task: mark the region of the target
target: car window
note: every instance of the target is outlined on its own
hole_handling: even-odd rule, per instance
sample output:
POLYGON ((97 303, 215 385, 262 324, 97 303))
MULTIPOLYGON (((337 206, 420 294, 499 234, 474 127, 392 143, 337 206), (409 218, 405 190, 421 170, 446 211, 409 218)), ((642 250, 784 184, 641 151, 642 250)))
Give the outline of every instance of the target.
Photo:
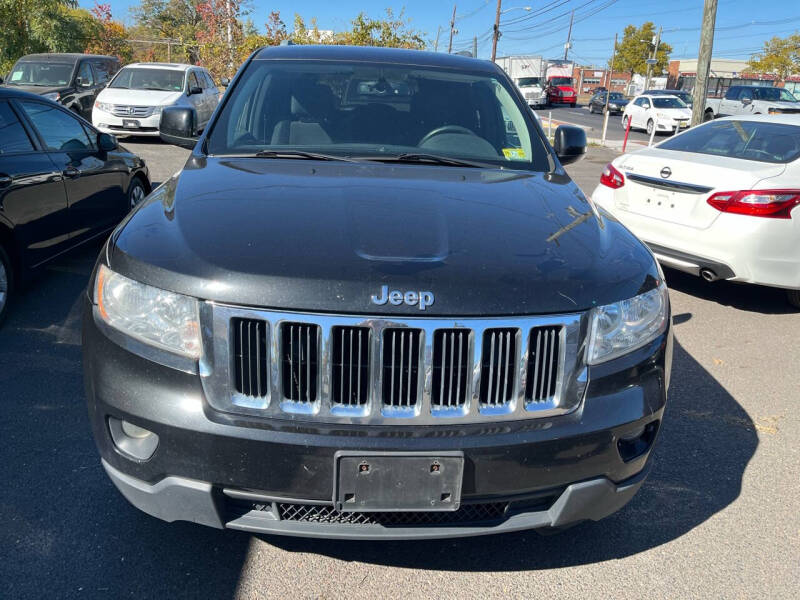
POLYGON ((678 97, 670 96, 672 97, 659 97, 653 98, 653 104, 655 108, 686 108, 686 104, 678 97))
POLYGON ((395 156, 408 153, 425 153, 533 170, 549 169, 548 152, 532 123, 531 113, 517 103, 515 89, 492 73, 455 71, 431 67, 345 62, 255 60, 240 77, 208 138, 209 154, 248 154, 276 147, 380 159, 381 155, 395 156))
POLYGON ((0 102, 0 155, 31 151, 35 149, 24 128, 7 102, 0 102))
POLYGON ((742 89, 739 95, 738 99, 742 100, 744 99, 748 99, 752 100, 753 98, 753 91, 749 89, 745 88, 743 89, 742 89))
POLYGON ((92 72, 91 66, 89 61, 83 61, 79 67, 78 76, 82 81, 82 86, 89 87, 94 85, 94 78, 92 72))
POLYGON ((208 88, 212 88, 216 86, 215 85, 211 76, 210 73, 203 71, 201 73, 206 82, 206 84, 204 87, 208 88))
POLYGON ((768 122, 733 120, 713 121, 691 129, 660 144, 659 148, 664 149, 707 154, 772 163, 785 163, 793 161, 800 157, 800 126, 768 122))
POLYGON ((110 61, 102 60, 98 60, 96 61, 92 61, 93 68, 96 76, 96 80, 98 84, 104 83, 110 79, 112 74, 111 72, 112 66, 110 61))
POLYGON ((724 99, 738 99, 739 94, 742 88, 738 86, 731 86, 725 94, 724 99))
POLYGON ((73 116, 55 106, 33 101, 21 101, 21 106, 43 140, 47 149, 53 151, 87 150, 94 147, 81 123, 73 116))
POLYGON ((198 82, 196 73, 192 70, 189 74, 188 82, 187 85, 187 89, 190 89, 194 87, 202 87, 198 82))
POLYGON ((772 101, 797 102, 797 99, 789 92, 783 88, 774 88, 760 87, 754 89, 754 97, 761 100, 772 101))
POLYGON ((13 68, 4 84, 13 85, 29 85, 45 87, 68 86, 75 64, 61 63, 35 62, 18 62, 13 68))
POLYGON ((126 67, 121 69, 108 86, 110 88, 167 91, 184 91, 184 72, 168 69, 131 67, 126 67))

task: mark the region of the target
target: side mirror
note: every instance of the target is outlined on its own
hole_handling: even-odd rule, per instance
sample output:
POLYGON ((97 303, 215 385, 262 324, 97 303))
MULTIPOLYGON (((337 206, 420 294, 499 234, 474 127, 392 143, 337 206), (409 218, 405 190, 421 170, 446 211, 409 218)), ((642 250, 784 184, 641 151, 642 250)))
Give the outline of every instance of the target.
POLYGON ((97 143, 98 147, 101 151, 107 152, 115 150, 118 148, 118 142, 115 136, 110 134, 100 132, 102 133, 98 133, 97 139, 97 143))
POLYGON ((554 149, 562 165, 573 163, 581 159, 587 150, 587 139, 585 130, 579 127, 568 125, 561 125, 556 129, 554 139, 554 149))
POLYGON ((741 103, 744 105, 750 105, 752 102, 752 98, 748 98, 746 97, 741 99, 741 103))
POLYGON ((227 77, 222 77, 219 82, 222 87, 227 87, 230 83, 230 79, 227 77))
POLYGON ((191 95, 202 94, 202 90, 200 87, 194 86, 189 89, 189 90, 187 95, 191 95))
POLYGON ((190 149, 194 148, 198 138, 196 129, 197 123, 197 118, 196 111, 192 108, 172 106, 166 107, 162 110, 159 127, 160 138, 166 143, 190 149))

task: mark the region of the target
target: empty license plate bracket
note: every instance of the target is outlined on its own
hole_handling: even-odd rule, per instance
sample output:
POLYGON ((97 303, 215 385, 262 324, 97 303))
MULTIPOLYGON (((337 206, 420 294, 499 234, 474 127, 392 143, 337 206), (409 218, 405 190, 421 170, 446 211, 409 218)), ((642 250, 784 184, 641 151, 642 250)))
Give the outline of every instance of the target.
POLYGON ((453 511, 459 509, 464 466, 463 452, 449 451, 436 453, 424 452, 362 452, 340 451, 335 454, 334 480, 335 484, 333 501, 337 510, 344 512, 453 511))

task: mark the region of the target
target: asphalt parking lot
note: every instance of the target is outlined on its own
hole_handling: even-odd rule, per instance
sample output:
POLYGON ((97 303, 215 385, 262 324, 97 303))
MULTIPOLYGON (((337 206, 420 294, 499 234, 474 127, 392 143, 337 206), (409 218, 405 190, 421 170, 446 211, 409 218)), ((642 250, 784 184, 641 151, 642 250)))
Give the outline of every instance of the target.
MULTIPOLYGON (((749 598, 792 598, 800 585, 800 418, 798 414, 800 347, 800 314, 791 311, 781 291, 723 283, 711 284, 674 272, 667 273, 677 331, 670 399, 650 478, 632 502, 615 516, 548 537, 527 533, 448 541, 364 543, 253 536, 183 523, 167 524, 134 510, 113 487, 100 466, 86 415, 81 370, 79 301, 100 245, 96 244, 57 260, 23 293, 0 332, 0 478, 0 598, 237 597, 365 598, 369 597, 482 598, 490 597, 749 598)), ((129 140, 122 143, 147 159, 154 183, 178 170, 188 152, 156 142, 129 140)), ((567 169, 589 194, 612 152, 592 147, 589 157, 567 169)))
MULTIPOLYGON (((574 107, 564 106, 555 106, 550 108, 536 110, 538 115, 546 120, 548 115, 552 115, 552 120, 578 125, 585 129, 589 138, 601 139, 604 115, 597 113, 590 113, 587 104, 574 107)), ((625 135, 625 130, 621 123, 622 118, 621 114, 614 114, 609 116, 606 140, 621 142, 625 135)), ((649 136, 644 130, 632 129, 629 134, 629 143, 634 142, 648 144, 649 136)), ((662 133, 657 133, 653 143, 664 140, 670 134, 662 133)))

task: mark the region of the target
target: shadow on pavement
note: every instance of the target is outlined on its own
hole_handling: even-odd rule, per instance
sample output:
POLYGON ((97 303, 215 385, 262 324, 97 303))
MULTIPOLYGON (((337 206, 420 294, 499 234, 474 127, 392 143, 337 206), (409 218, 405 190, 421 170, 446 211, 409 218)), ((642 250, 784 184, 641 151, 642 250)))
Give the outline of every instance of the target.
POLYGON ((355 561, 415 569, 458 571, 506 571, 548 569, 623 558, 666 543, 687 533, 733 502, 740 493, 743 474, 759 443, 753 422, 732 396, 682 348, 676 339, 669 403, 655 453, 655 464, 650 477, 635 498, 618 513, 600 522, 583 524, 557 535, 544 537, 528 532, 464 539, 417 542, 358 542, 310 540, 264 536, 263 540, 287 551, 319 553, 344 561, 355 561))
POLYGON ((134 510, 114 488, 101 467, 88 422, 81 370, 79 297, 84 291, 100 244, 73 252, 46 269, 17 300, 0 332, 0 482, 0 583, 0 598, 183 597, 229 598, 234 595, 249 543, 249 536, 182 523, 169 525, 134 510))
POLYGON ((665 276, 669 288, 706 300, 725 306, 729 306, 741 310, 766 314, 791 314, 800 312, 788 303, 785 290, 765 286, 736 283, 725 281, 707 282, 696 276, 669 268, 664 268, 665 276))

